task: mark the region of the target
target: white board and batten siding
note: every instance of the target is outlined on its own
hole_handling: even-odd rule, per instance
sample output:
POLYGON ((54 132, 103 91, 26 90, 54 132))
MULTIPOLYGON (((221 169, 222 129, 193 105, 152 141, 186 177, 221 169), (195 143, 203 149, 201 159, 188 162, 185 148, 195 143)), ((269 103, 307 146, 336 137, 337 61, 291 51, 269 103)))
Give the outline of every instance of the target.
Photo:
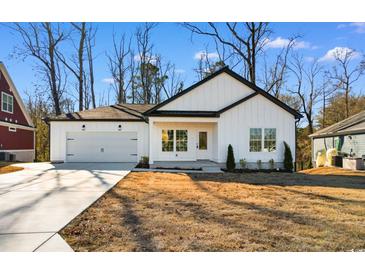
MULTIPOLYGON (((233 145, 236 162, 244 158, 248 162, 255 163, 258 159, 264 163, 272 159, 276 162, 283 162, 284 154, 284 141, 288 143, 291 149, 294 160, 295 158, 295 116, 261 95, 256 95, 248 100, 232 108, 221 114, 219 118, 216 118, 216 126, 212 126, 212 135, 214 146, 212 149, 212 156, 211 160, 221 163, 225 163, 227 155, 227 149, 229 144, 233 145), (249 148, 250 128, 276 128, 276 146, 277 148, 275 152, 250 152, 249 148)), ((255 92, 254 90, 227 74, 223 73, 171 102, 161 107, 159 110, 169 110, 218 111, 247 96, 255 92)), ((154 146, 151 150, 153 153, 153 158, 162 159, 159 151, 160 147, 157 143, 161 139, 160 135, 161 125, 154 128, 152 139, 154 146)), ((180 120, 185 118, 169 118, 170 123, 173 119, 180 120)))
MULTIPOLYGON (((229 144, 233 145, 236 162, 244 158, 249 163, 256 163, 257 160, 261 160, 263 163, 273 159, 276 163, 283 162, 284 150, 283 141, 288 143, 292 151, 293 159, 295 159, 295 117, 291 114, 275 104, 261 95, 258 95, 221 114, 218 123, 218 162, 225 162, 227 155, 227 148, 229 144), (250 128, 276 128, 276 152, 250 152, 249 148, 250 128)), ((263 129, 262 134, 265 134, 263 129)))
POLYGON ((250 88, 226 73, 223 73, 210 80, 190 91, 186 94, 159 108, 161 110, 198 111, 217 111, 255 92, 250 88))
POLYGON ((143 156, 148 156, 148 125, 144 122, 122 122, 78 121, 67 122, 63 121, 52 121, 50 124, 50 143, 51 153, 50 157, 51 161, 61 161, 65 162, 70 161, 83 161, 87 159, 87 162, 105 161, 109 162, 113 161, 120 162, 138 161, 143 156), (74 143, 67 138, 79 140, 74 143), (67 156, 67 154, 74 154, 74 156, 67 156), (88 146, 91 151, 86 151, 88 146), (84 131, 81 126, 85 125, 84 131), (102 149, 104 154, 100 154, 102 149), (114 154, 110 150, 115 150, 114 154), (118 129, 121 124, 121 130, 118 129), (91 153, 94 148, 94 153, 91 153), (135 156, 130 154, 137 154, 135 156))

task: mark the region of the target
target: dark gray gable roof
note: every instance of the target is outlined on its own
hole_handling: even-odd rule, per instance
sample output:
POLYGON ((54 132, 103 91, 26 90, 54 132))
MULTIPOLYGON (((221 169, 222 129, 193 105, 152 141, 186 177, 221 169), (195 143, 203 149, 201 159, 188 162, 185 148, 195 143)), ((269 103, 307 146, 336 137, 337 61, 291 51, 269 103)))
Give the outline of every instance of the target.
MULTIPOLYGON (((365 122, 365 110, 364 110, 339 122, 332 125, 323 129, 319 130, 313 134, 309 135, 309 137, 320 137, 329 136, 344 135, 347 133, 351 134, 354 131, 350 130, 351 129, 347 130, 348 128, 360 123, 365 122)), ((363 130, 359 129, 356 130, 357 133, 361 132, 365 133, 365 127, 363 130)))
POLYGON ((115 105, 108 106, 77 112, 64 114, 51 118, 46 118, 46 121, 145 121, 143 113, 154 106, 150 104, 117 104, 115 105))
MULTIPOLYGON (((246 96, 251 98, 258 94, 263 96, 277 105, 287 111, 293 115, 298 119, 303 116, 298 112, 270 94, 266 92, 254 84, 244 78, 233 71, 226 66, 207 77, 168 99, 153 107, 144 113, 147 116, 153 116, 153 113, 163 106, 180 97, 217 76, 223 73, 226 73, 255 91, 252 95, 246 96)), ((224 111, 221 110, 217 113, 221 113, 247 100, 246 97, 230 105, 223 109, 224 111)))

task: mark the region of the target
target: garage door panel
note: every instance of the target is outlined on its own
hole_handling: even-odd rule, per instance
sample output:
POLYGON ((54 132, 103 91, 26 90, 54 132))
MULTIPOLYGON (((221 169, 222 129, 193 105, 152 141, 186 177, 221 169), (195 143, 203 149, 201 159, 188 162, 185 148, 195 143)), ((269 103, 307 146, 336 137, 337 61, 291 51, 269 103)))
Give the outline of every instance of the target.
POLYGON ((68 162, 137 162, 137 132, 69 132, 67 135, 67 153, 66 158, 68 162))

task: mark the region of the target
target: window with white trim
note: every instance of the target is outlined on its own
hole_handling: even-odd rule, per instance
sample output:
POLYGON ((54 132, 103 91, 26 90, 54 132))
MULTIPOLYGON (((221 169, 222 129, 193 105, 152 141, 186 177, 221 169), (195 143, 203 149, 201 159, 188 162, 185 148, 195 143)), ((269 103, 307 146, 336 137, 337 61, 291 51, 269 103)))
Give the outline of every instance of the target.
POLYGON ((18 130, 14 127, 10 127, 8 128, 10 132, 15 132, 18 130))
POLYGON ((4 92, 2 92, 2 97, 1 110, 4 112, 13 113, 13 96, 4 92))
POLYGON ((276 128, 250 128, 250 132, 249 149, 250 152, 275 152, 276 150, 276 128))
POLYGON ((262 148, 262 129, 260 128, 250 128, 250 145, 249 143, 250 148, 250 152, 260 152, 262 148))
POLYGON ((164 129, 163 128, 161 137, 162 147, 162 151, 165 152, 187 152, 188 150, 188 130, 180 130, 164 129))
POLYGON ((188 147, 188 135, 187 130, 176 130, 176 151, 182 152, 186 152, 188 147))
POLYGON ((172 152, 174 148, 174 130, 162 130, 162 151, 167 152, 172 152))
POLYGON ((267 152, 272 152, 276 151, 276 128, 265 128, 264 131, 264 151, 267 152))

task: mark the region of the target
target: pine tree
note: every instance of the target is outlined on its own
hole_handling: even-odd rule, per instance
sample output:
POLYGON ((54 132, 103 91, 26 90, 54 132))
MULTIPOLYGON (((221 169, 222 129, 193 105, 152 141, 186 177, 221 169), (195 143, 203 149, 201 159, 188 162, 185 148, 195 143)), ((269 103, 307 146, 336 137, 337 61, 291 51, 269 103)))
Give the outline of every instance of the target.
POLYGON ((226 167, 228 171, 232 171, 235 169, 236 163, 235 165, 235 160, 232 145, 231 147, 231 143, 228 147, 227 159, 226 163, 226 167))
POLYGON ((293 171, 293 159, 292 155, 291 150, 288 144, 284 141, 284 145, 285 149, 284 154, 284 166, 285 170, 289 171, 293 171))

